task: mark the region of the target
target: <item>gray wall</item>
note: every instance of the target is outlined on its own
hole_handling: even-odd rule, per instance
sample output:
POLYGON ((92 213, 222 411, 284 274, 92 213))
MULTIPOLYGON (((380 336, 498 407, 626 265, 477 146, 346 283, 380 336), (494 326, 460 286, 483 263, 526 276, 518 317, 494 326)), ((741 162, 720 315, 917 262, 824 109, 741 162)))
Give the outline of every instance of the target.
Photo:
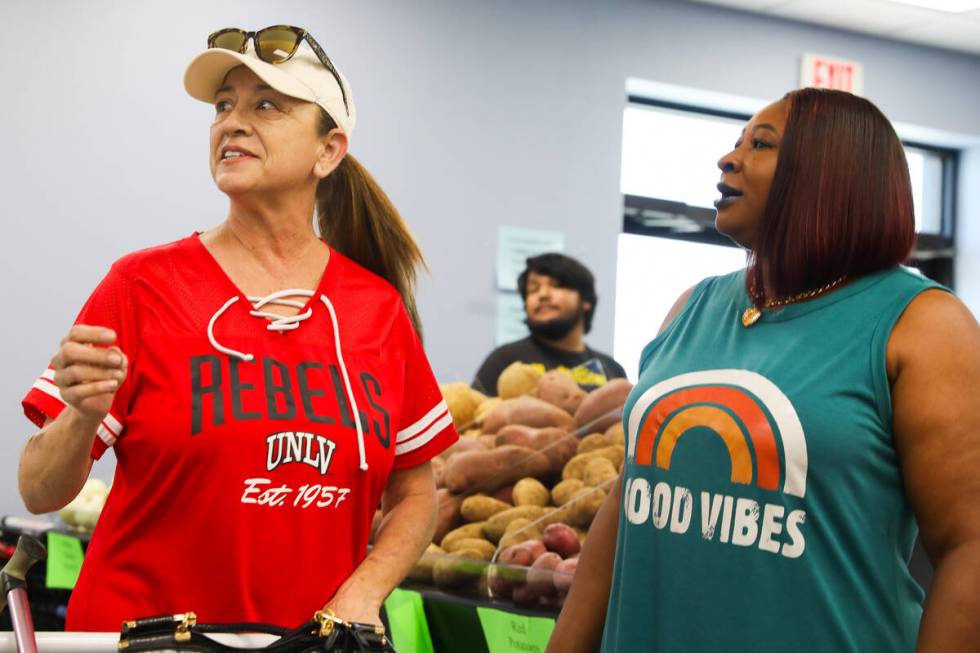
MULTIPOLYGON (((3 242, 0 259, 8 304, 0 382, 0 514, 22 511, 15 484, 16 457, 31 428, 20 414, 19 399, 46 363, 83 301, 116 257, 137 248, 172 240, 219 223, 227 205, 213 187, 205 165, 211 108, 183 95, 181 72, 211 30, 230 25, 254 28, 282 22, 308 26, 352 81, 360 113, 352 150, 373 171, 412 225, 429 259, 432 275, 423 281, 420 296, 430 357, 441 380, 468 379, 494 339, 493 267, 496 227, 505 223, 565 231, 568 251, 595 269, 602 297, 591 344, 611 351, 616 243, 620 228, 619 161, 625 78, 633 77, 757 98, 776 98, 797 84, 800 53, 807 51, 837 55, 865 63, 866 94, 896 121, 979 135, 980 59, 693 4, 631 0, 514 0, 237 2, 232 1, 2 1, 0 24, 17 26, 0 39, 0 75, 4 88, 0 109, 3 242)), ((980 242, 980 206, 960 218, 980 242)))

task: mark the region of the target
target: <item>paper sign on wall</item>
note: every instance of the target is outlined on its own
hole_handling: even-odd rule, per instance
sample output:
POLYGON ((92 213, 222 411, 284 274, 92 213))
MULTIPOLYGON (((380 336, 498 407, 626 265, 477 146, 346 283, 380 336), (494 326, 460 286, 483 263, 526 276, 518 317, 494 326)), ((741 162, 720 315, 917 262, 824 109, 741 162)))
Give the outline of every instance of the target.
POLYGON ((511 226, 499 226, 498 231, 497 262, 497 290, 510 291, 517 291, 517 277, 526 269, 526 258, 548 252, 564 252, 565 238, 562 232, 531 229, 511 226))
POLYGON ((863 95, 863 67, 859 62, 809 53, 802 55, 801 78, 801 87, 810 87, 823 88, 846 91, 858 95, 863 95))
POLYGON ((528 329, 524 321, 526 317, 523 301, 519 293, 512 292, 497 292, 497 321, 496 344, 498 346, 528 337, 528 329))

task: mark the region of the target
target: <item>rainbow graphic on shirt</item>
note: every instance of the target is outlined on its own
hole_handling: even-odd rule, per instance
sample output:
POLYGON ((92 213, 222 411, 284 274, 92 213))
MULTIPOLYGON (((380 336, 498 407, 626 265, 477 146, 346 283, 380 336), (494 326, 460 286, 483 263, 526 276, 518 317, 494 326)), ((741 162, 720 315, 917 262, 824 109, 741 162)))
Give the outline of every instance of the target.
POLYGON ((683 447, 683 436, 694 427, 708 427, 723 441, 731 459, 731 483, 748 484, 802 498, 805 494, 808 462, 806 444, 802 426, 793 405, 777 386, 760 374, 747 370, 724 369, 693 372, 676 376, 656 384, 643 393, 629 412, 627 455, 642 467, 652 465, 669 471, 677 447, 683 447), (781 445, 784 461, 781 465, 777 440, 781 445))
POLYGON ((807 444, 800 419, 790 400, 772 381, 755 372, 733 368, 685 373, 655 384, 642 393, 628 413, 627 426, 627 472, 624 478, 622 510, 627 528, 654 529, 674 537, 698 533, 704 542, 757 550, 791 559, 800 558, 806 551, 804 499, 808 472, 807 444), (677 451, 685 447, 685 434, 706 428, 724 443, 730 464, 730 490, 720 492, 678 484, 669 472, 677 451), (651 476, 650 467, 665 472, 651 476), (751 487, 765 492, 746 491, 751 487))

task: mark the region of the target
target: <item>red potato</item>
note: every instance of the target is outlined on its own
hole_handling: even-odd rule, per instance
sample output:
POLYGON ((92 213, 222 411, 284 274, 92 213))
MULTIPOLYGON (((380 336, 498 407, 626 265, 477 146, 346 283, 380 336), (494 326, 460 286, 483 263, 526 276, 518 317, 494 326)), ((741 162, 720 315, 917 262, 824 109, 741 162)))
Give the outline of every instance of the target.
POLYGON ((578 554, 581 547, 580 541, 577 533, 573 528, 563 523, 554 523, 546 527, 543 532, 543 544, 550 551, 557 553, 563 558, 569 558, 578 554))
POLYGON ((571 415, 557 407, 537 398, 523 396, 515 399, 506 401, 490 411, 486 416, 483 423, 484 433, 497 433, 504 427, 512 424, 516 424, 540 428, 547 427, 556 427, 568 430, 574 428, 575 422, 571 415))
POLYGON ((504 599, 511 598, 515 584, 504 575, 499 567, 494 567, 489 573, 487 580, 491 596, 498 599, 504 599))
POLYGON ((527 585, 518 585, 513 588, 512 595, 512 599, 515 603, 525 605, 534 603, 536 601, 536 597, 531 593, 527 585))
POLYGON ((535 558, 530 548, 525 546, 521 543, 504 548, 497 557, 497 562, 501 564, 520 566, 530 566, 533 562, 535 558))
POLYGON ((553 571, 562 560, 558 554, 553 552, 545 552, 536 559, 527 573, 527 587, 530 594, 535 597, 549 596, 556 593, 553 577, 553 571))
POLYGON ((530 552, 530 561, 526 564, 528 565, 532 564, 537 558, 544 554, 547 550, 543 542, 540 540, 531 539, 533 540, 527 540, 517 545, 518 546, 523 548, 530 552))
POLYGON ((553 581, 556 589, 560 595, 567 593, 572 583, 574 574, 577 568, 578 557, 561 561, 555 568, 553 576, 553 581))
POLYGON ((526 568, 532 564, 534 559, 531 549, 518 545, 513 545, 503 549, 497 557, 497 563, 489 573, 488 581, 492 594, 496 597, 509 598, 515 587, 523 585, 526 579, 526 568))
POLYGON ((467 451, 454 456, 447 466, 445 474, 445 484, 449 490, 459 493, 478 491, 490 492, 526 477, 541 478, 551 473, 551 462, 546 455, 528 448, 511 445, 505 445, 489 451, 467 451))
POLYGON ((588 394, 575 414, 574 422, 579 427, 590 424, 590 431, 603 431, 622 419, 621 416, 608 416, 609 413, 618 409, 622 409, 633 386, 627 379, 614 379, 588 394))

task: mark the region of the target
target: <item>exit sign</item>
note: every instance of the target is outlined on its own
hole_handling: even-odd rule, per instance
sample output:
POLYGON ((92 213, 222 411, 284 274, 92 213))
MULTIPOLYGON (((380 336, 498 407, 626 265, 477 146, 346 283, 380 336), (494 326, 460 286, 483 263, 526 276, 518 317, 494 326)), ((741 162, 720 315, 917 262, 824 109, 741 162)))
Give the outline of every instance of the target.
POLYGON ((801 75, 801 86, 823 88, 846 91, 858 95, 863 95, 863 66, 857 62, 813 54, 804 54, 802 58, 801 75))

